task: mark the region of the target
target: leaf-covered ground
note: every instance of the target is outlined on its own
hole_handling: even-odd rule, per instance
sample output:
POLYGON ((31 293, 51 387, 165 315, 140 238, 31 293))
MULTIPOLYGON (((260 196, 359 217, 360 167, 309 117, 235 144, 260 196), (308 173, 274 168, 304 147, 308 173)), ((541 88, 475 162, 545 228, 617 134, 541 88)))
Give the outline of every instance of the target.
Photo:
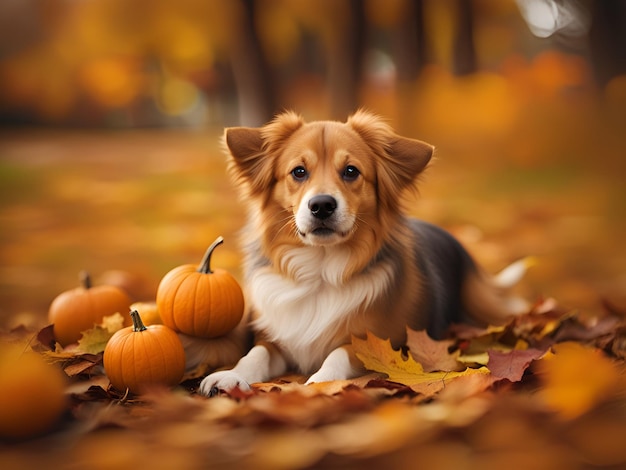
MULTIPOLYGON (((135 396, 111 389, 101 367, 100 345, 106 328, 93 332, 86 350, 56 348, 46 328, 48 305, 57 294, 77 285, 79 270, 89 269, 95 281, 123 285, 136 300, 153 300, 158 282, 173 266, 198 262, 209 243, 221 234, 226 241, 213 263, 240 276, 237 232, 243 224, 243 211, 233 194, 219 147, 220 128, 201 132, 152 130, 120 132, 41 130, 5 130, 0 137, 0 316, 3 342, 26 342, 71 377, 67 391, 69 406, 59 423, 42 437, 0 443, 0 468, 222 468, 236 464, 238 468, 359 468, 367 464, 398 468, 624 468, 626 464, 626 378, 623 370, 626 347, 626 249, 626 191, 623 181, 626 145, 621 128, 623 104, 598 103, 587 95, 562 96, 540 87, 522 94, 515 82, 483 77, 459 84, 442 79, 429 87, 408 132, 437 145, 437 159, 423 179, 418 196, 408 204, 412 213, 450 229, 490 271, 495 271, 526 255, 537 259, 517 291, 532 303, 529 313, 500 328, 484 330, 457 328, 446 342, 433 342, 421 332, 410 332, 406 349, 391 351, 384 338, 354 339, 361 358, 374 372, 352 381, 303 386, 303 377, 289 376, 256 386, 251 393, 205 399, 195 393, 200 378, 190 377, 178 389, 135 396)), ((369 106, 393 116, 388 97, 371 96, 369 106)))
POLYGON ((73 379, 66 389, 69 407, 61 421, 44 437, 23 441, 8 441, 0 445, 0 462, 3 468, 216 468, 235 465, 239 468, 339 468, 384 465, 394 468, 415 468, 416 463, 437 468, 500 468, 505 465, 517 468, 623 468, 626 462, 623 438, 626 428, 626 317, 609 309, 595 321, 582 320, 575 312, 563 309, 549 298, 505 326, 480 329, 460 326, 447 341, 433 341, 423 332, 408 330, 407 348, 395 352, 386 340, 370 335, 365 339, 353 338, 358 357, 374 372, 356 379, 303 386, 304 377, 294 375, 255 385, 250 392, 238 392, 207 399, 196 393, 200 377, 189 377, 174 391, 155 389, 138 397, 113 389, 102 372, 99 330, 115 329, 115 318, 88 333, 77 347, 59 348, 48 326, 35 334, 19 327, 1 338, 7 342, 25 341, 73 379))

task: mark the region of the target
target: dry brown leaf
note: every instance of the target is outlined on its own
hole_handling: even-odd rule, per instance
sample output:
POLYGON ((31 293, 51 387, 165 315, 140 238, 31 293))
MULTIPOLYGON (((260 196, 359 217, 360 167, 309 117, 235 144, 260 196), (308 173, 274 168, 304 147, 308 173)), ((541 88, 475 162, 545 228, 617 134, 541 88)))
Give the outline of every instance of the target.
POLYGON ((512 382, 517 382, 521 380, 524 373, 532 361, 539 359, 546 351, 535 349, 515 349, 508 352, 504 352, 495 350, 488 351, 489 359, 488 366, 493 377, 497 380, 506 379, 512 382))
POLYGON ((440 371, 456 371, 460 370, 461 366, 457 360, 460 354, 459 349, 450 354, 449 350, 455 343, 455 341, 449 340, 437 341, 432 339, 425 330, 417 331, 407 328, 407 339, 406 344, 409 349, 409 353, 423 368, 425 372, 440 371))

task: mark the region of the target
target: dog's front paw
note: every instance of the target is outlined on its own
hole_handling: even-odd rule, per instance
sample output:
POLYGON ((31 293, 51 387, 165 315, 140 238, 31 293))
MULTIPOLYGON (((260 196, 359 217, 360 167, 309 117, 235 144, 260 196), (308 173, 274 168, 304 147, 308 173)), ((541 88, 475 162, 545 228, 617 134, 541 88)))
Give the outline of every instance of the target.
POLYGON ((320 370, 313 375, 305 382, 305 386, 310 384, 315 383, 327 382, 337 380, 343 380, 346 378, 344 375, 338 374, 333 371, 324 370, 320 370))
POLYGON ((250 386, 246 380, 239 374, 231 370, 226 370, 213 373, 204 378, 200 384, 199 389, 199 393, 208 397, 216 396, 220 391, 224 391, 228 392, 238 387, 241 391, 246 391, 250 390, 250 386))

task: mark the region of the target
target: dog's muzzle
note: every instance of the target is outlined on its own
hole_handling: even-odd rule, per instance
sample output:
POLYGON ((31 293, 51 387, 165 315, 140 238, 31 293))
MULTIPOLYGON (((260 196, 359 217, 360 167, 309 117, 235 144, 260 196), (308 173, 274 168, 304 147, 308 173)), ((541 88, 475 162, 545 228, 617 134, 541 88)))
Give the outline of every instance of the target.
POLYGON ((295 215, 295 219, 297 232, 301 239, 305 244, 317 246, 322 245, 330 245, 344 241, 352 231, 354 224, 354 218, 347 213, 346 214, 345 205, 339 198, 329 194, 324 193, 311 195, 310 199, 303 201, 295 215))

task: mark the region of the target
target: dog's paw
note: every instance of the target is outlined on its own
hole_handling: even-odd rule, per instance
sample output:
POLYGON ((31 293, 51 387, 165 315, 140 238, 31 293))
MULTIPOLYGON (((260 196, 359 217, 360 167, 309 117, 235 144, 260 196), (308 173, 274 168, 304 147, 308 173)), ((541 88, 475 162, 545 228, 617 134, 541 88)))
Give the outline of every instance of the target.
POLYGON ((226 370, 213 373, 204 378, 200 384, 199 389, 199 393, 208 397, 217 396, 221 390, 227 392, 237 388, 243 391, 247 391, 250 390, 250 386, 244 378, 232 370, 226 370))
POLYGON ((310 385, 308 384, 326 382, 337 380, 342 380, 346 378, 346 377, 333 371, 323 370, 319 370, 311 376, 309 378, 305 383, 305 385, 310 385))

